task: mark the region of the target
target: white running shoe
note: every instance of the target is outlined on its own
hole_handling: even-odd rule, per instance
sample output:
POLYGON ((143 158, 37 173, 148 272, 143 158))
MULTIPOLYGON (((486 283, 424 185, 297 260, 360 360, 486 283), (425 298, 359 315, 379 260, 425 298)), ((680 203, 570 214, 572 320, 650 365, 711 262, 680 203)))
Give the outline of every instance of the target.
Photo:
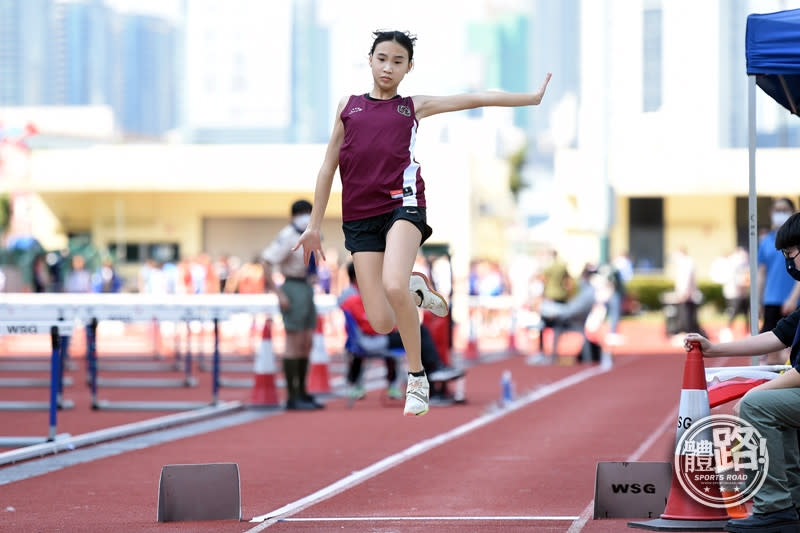
POLYGON ((421 416, 427 413, 429 408, 429 385, 427 377, 424 375, 419 377, 413 376, 409 374, 407 383, 406 400, 403 414, 406 416, 421 416))
POLYGON ((410 292, 417 294, 421 299, 419 307, 430 311, 437 316, 442 317, 447 316, 449 312, 448 305, 444 297, 433 289, 428 279, 424 274, 417 272, 412 272, 410 279, 409 286, 410 292))

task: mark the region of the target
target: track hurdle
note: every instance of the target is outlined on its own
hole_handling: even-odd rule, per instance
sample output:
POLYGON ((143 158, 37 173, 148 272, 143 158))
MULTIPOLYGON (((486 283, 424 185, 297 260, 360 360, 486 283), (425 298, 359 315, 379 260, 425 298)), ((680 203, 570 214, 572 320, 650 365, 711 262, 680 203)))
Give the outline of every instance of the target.
POLYGON ((74 402, 63 399, 63 361, 65 357, 65 346, 62 340, 72 329, 72 323, 63 320, 53 321, 9 321, 3 320, 0 332, 5 334, 12 333, 38 334, 49 330, 52 348, 50 374, 50 389, 49 402, 0 402, 0 410, 49 410, 48 427, 47 437, 11 436, 0 437, 0 447, 15 447, 56 440, 57 436, 57 411, 61 409, 74 408, 74 402))
MULTIPOLYGON (((220 339, 229 338, 228 349, 233 348, 233 353, 225 353, 221 347, 220 349, 223 354, 221 360, 221 372, 243 373, 252 372, 253 367, 260 340, 257 335, 262 330, 256 325, 260 323, 258 316, 260 312, 252 315, 245 315, 241 314, 231 315, 228 320, 220 323, 220 339), (246 316, 249 320, 249 326, 247 332, 243 331, 242 325, 246 316), (247 353, 239 353, 244 343, 246 337, 247 353), (231 347, 231 338, 236 339, 231 347)), ((212 371, 212 357, 205 353, 199 353, 198 358, 198 369, 205 371, 212 371)), ((251 382, 248 386, 252 386, 251 382)))
MULTIPOLYGON (((97 375, 98 369, 96 347, 97 316, 103 316, 103 310, 93 309, 95 315, 87 326, 87 356, 89 363, 89 383, 91 391, 91 405, 93 410, 188 410, 217 405, 218 401, 218 370, 212 377, 212 397, 210 402, 194 401, 114 401, 99 399, 98 394, 98 386, 115 387, 163 387, 167 388, 184 387, 193 387, 197 385, 197 380, 193 375, 193 361, 191 347, 191 329, 189 325, 192 320, 206 320, 214 313, 207 309, 173 305, 164 305, 159 308, 140 310, 144 315, 128 315, 129 320, 143 319, 145 315, 156 315, 162 320, 173 320, 187 323, 187 349, 183 362, 184 378, 134 378, 100 379, 97 375)), ((214 318, 215 324, 215 359, 218 359, 218 329, 217 318, 214 318)))
MULTIPOLYGON (((229 354, 222 355, 221 347, 217 348, 220 352, 218 371, 220 375, 218 385, 222 388, 254 388, 253 368, 257 358, 256 353, 260 351, 259 346, 264 339, 259 339, 257 344, 251 337, 259 316, 264 313, 254 312, 250 320, 251 324, 247 333, 248 340, 252 345, 253 355, 229 354), (248 377, 231 377, 230 374, 248 374, 248 377)), ((198 355, 198 368, 203 371, 213 372, 214 357, 212 352, 210 357, 204 354, 198 355)), ((231 320, 242 320, 243 313, 231 314, 228 320, 219 323, 219 339, 224 338, 225 326, 231 326, 231 320)), ((267 314, 264 318, 264 324, 273 319, 267 314)))
MULTIPOLYGON (((98 399, 96 372, 93 380, 92 409, 165 410, 193 409, 213 405, 218 401, 219 373, 219 321, 228 319, 234 314, 278 313, 278 299, 272 294, 147 295, 141 294, 52 294, 21 294, 7 293, 0 295, 0 316, 29 319, 47 319, 80 320, 91 328, 86 348, 96 356, 96 323, 104 318, 117 319, 122 316, 132 320, 164 320, 181 322, 200 321, 214 321, 214 367, 212 379, 212 390, 210 402, 111 402, 98 399)), ((336 298, 331 295, 319 295, 314 299, 318 312, 324 314, 336 308, 336 298)), ((190 350, 186 355, 185 375, 191 375, 192 354, 190 350)), ((96 360, 88 365, 95 373, 97 369, 96 360)))
POLYGON ((190 348, 188 348, 182 363, 183 367, 183 377, 168 378, 164 377, 159 378, 149 377, 145 378, 137 377, 112 378, 98 377, 99 370, 112 371, 151 372, 162 372, 181 371, 181 361, 177 359, 174 363, 160 362, 143 362, 139 363, 123 362, 100 362, 97 353, 97 320, 93 319, 86 327, 87 343, 87 382, 94 392, 98 386, 109 387, 132 388, 136 387, 147 388, 165 387, 163 388, 192 387, 197 386, 197 380, 193 375, 193 365, 190 348))
MULTIPOLYGON (((22 334, 35 335, 49 332, 51 336, 50 378, 48 386, 55 391, 55 398, 58 408, 70 408, 75 405, 70 401, 63 399, 64 369, 66 356, 65 345, 62 339, 71 334, 73 327, 71 322, 62 320, 48 321, 39 321, 1 320, 0 325, 0 334, 4 335, 15 334, 22 334)), ((9 402, 0 402, 0 410, 46 410, 50 408, 50 402, 9 402)), ((27 380, 23 377, 15 386, 41 386, 40 380, 27 380)))
MULTIPOLYGON (((196 386, 196 381, 189 372, 183 380, 172 378, 98 378, 97 373, 102 370, 115 371, 150 372, 181 371, 181 361, 176 349, 176 358, 172 361, 155 360, 160 356, 155 353, 151 357, 133 356, 114 356, 114 361, 101 361, 97 350, 99 321, 114 321, 126 323, 138 322, 155 324, 159 322, 158 304, 151 305, 127 303, 123 300, 118 302, 110 300, 103 302, 96 301, 82 310, 86 323, 85 331, 86 337, 87 383, 90 387, 102 386, 109 387, 165 387, 196 386)), ((171 315, 168 308, 162 315, 171 315)), ((190 371, 192 363, 188 363, 190 371)))

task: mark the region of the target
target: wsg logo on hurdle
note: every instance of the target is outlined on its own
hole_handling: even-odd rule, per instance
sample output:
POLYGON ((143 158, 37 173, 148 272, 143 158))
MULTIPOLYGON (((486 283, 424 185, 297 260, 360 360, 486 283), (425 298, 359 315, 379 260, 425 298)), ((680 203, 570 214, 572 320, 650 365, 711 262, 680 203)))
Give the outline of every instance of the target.
POLYGON ((50 320, 38 321, 34 320, 0 320, 0 335, 25 335, 50 334, 53 327, 57 328, 60 335, 70 335, 75 327, 72 321, 50 320))
POLYGON ((37 325, 33 324, 9 324, 4 328, 7 334, 35 334, 39 333, 37 325))

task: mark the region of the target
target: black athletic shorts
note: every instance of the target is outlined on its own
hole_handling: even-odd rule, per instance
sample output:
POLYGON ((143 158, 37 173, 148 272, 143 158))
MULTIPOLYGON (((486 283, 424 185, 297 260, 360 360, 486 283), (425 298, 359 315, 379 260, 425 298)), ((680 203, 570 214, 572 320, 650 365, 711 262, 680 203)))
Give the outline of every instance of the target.
POLYGON ((345 238, 345 248, 352 253, 368 251, 381 252, 385 251, 387 232, 397 220, 406 220, 412 223, 418 228, 422 235, 421 243, 425 242, 432 234, 432 230, 426 223, 426 209, 421 207, 399 207, 388 213, 368 218, 344 222, 342 227, 345 238))

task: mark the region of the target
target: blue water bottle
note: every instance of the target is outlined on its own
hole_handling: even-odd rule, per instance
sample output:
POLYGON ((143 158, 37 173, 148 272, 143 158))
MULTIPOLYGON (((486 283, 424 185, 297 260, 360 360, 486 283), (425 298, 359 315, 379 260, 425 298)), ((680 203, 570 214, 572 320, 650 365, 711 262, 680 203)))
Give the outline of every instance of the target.
POLYGON ((506 370, 502 373, 501 382, 501 405, 505 406, 513 401, 513 385, 512 378, 510 370, 506 370))

